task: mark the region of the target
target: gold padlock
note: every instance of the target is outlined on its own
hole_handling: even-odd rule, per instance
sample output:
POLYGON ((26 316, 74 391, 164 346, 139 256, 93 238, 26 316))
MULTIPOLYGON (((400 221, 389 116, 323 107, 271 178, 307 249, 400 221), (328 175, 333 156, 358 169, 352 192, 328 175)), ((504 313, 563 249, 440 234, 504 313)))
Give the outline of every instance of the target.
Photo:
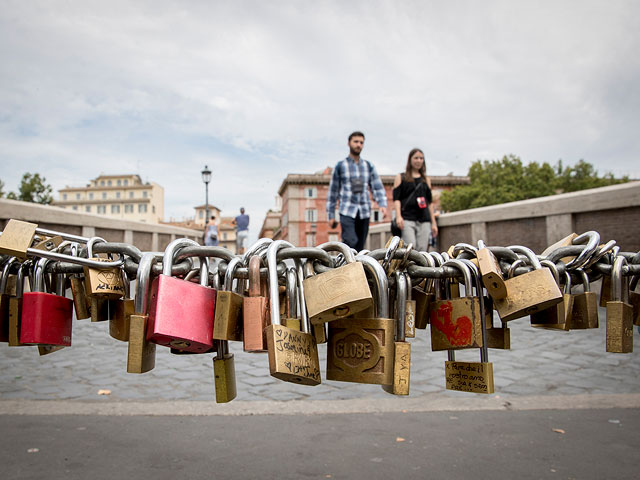
MULTIPOLYGON (((110 267, 103 269, 92 268, 84 266, 84 271, 86 292, 89 297, 99 297, 113 299, 120 299, 125 293, 125 288, 122 270, 117 267, 110 267)), ((92 249, 94 244, 98 242, 105 242, 105 240, 99 237, 93 237, 87 243, 88 257, 92 260, 100 262, 109 262, 110 260, 99 257, 94 257, 92 249)))
POLYGON ((500 299, 507 296, 507 291, 501 268, 497 259, 493 253, 480 241, 479 244, 480 248, 476 251, 478 265, 482 278, 483 284, 490 296, 494 299, 500 299))
POLYGON ((598 312, 598 301, 595 292, 590 291, 589 279, 586 273, 583 269, 576 269, 582 280, 583 292, 574 295, 573 308, 571 320, 571 329, 590 329, 599 327, 598 312))
MULTIPOLYGON (((562 301, 546 309, 532 313, 530 317, 531 325, 534 327, 556 330, 569 331, 571 328, 571 317, 573 309, 574 296, 571 293, 571 276, 565 271, 565 282, 563 292, 563 297, 562 301)), ((558 274, 555 265, 551 262, 544 259, 541 263, 548 267, 553 272, 554 277, 558 274)))
POLYGON ((109 319, 109 333, 112 338, 125 342, 128 342, 130 329, 130 316, 135 313, 135 300, 129 297, 130 283, 125 274, 125 296, 121 299, 113 301, 114 312, 109 319))
POLYGON ((612 353, 633 353, 633 306, 626 302, 625 293, 625 287, 622 272, 622 268, 627 262, 624 256, 618 254, 614 260, 611 277, 611 284, 612 288, 611 295, 612 300, 608 301, 606 307, 606 351, 612 353))
POLYGON ((10 219, 5 226, 0 237, 0 254, 14 256, 23 260, 27 258, 27 249, 31 247, 37 227, 37 224, 11 219, 10 219))
POLYGON ((372 305, 372 295, 361 263, 355 261, 352 251, 347 245, 339 242, 327 242, 317 247, 329 251, 340 251, 348 264, 329 271, 309 277, 304 280, 305 299, 310 319, 313 324, 325 323, 349 316, 366 309, 372 305))
POLYGON ((152 266, 157 260, 156 254, 152 252, 142 254, 136 276, 136 291, 134 309, 135 313, 130 316, 130 327, 128 348, 127 373, 145 373, 151 370, 155 367, 155 362, 156 344, 148 341, 146 337, 146 331, 148 322, 149 292, 151 283, 150 279, 152 266))
POLYGON ((216 355, 213 360, 216 398, 216 403, 227 403, 235 399, 237 395, 234 356, 228 351, 228 342, 224 340, 216 340, 216 355))
MULTIPOLYGON (((302 332, 281 325, 279 305, 277 262, 277 251, 284 247, 293 247, 291 243, 281 240, 276 240, 270 245, 267 251, 267 260, 269 276, 269 289, 271 308, 271 324, 266 327, 265 331, 268 353, 270 374, 281 380, 310 386, 319 385, 321 381, 317 347, 308 321, 302 322, 302 332)), ((303 302, 305 292, 301 292, 298 299, 303 302)), ((299 262, 295 263, 302 274, 302 268, 299 262)), ((304 303, 300 307, 301 312, 306 310, 304 303)), ((304 289, 302 280, 298 286, 304 289)))
MULTIPOLYGON (((234 274, 236 270, 241 264, 241 258, 235 257, 229 261, 225 274, 224 289, 218 289, 216 295, 216 301, 214 318, 213 339, 217 340, 238 341, 243 341, 243 305, 244 299, 241 294, 233 291, 233 286, 234 274)), ((241 285, 241 279, 237 280, 241 285)))
POLYGON ((390 385, 382 385, 383 390, 394 395, 409 395, 410 385, 411 346, 406 340, 406 304, 409 290, 406 279, 407 277, 404 272, 396 270, 395 274, 396 282, 396 336, 394 347, 393 383, 390 385))
POLYGON ((332 380, 385 385, 389 385, 393 383, 395 320, 389 317, 389 305, 388 282, 384 269, 377 261, 367 255, 359 255, 355 258, 374 276, 377 293, 376 298, 376 318, 349 318, 333 321, 328 324, 327 370, 326 374, 327 380, 332 380))

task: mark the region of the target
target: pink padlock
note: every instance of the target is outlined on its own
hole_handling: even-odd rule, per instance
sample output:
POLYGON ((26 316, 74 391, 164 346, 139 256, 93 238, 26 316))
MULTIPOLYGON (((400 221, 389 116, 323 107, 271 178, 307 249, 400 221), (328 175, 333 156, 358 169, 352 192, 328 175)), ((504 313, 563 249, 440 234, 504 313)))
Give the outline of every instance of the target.
MULTIPOLYGON (((43 258, 36 263, 34 275, 34 291, 23 293, 22 314, 20 332, 20 343, 31 344, 70 346, 72 337, 72 319, 73 301, 63 296, 44 292, 45 288, 44 281, 45 268, 49 260, 43 258)), ((64 293, 64 280, 60 280, 61 292, 64 293)))
POLYGON ((149 313, 149 324, 147 330, 147 340, 162 345, 189 352, 202 353, 211 349, 213 345, 213 327, 216 290, 207 286, 208 280, 208 258, 201 259, 202 264, 200 285, 171 276, 174 254, 178 248, 191 245, 198 246, 195 241, 187 239, 178 239, 168 244, 163 257, 163 272, 153 282, 151 293, 149 313))

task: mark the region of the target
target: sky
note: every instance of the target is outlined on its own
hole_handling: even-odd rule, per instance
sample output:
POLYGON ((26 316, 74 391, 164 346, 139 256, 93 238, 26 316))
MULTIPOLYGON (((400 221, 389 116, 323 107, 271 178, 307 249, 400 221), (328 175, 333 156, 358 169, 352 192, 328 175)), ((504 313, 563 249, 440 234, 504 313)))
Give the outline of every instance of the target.
POLYGON ((287 173, 314 173, 334 164, 348 154, 347 136, 356 129, 366 133, 363 157, 372 161, 381 175, 403 171, 409 150, 416 146, 424 150, 429 175, 465 175, 473 160, 495 160, 511 153, 525 161, 573 164, 583 158, 599 171, 639 178, 640 47, 640 2, 624 1, 295 1, 24 1, 0 0, 0 175, 5 191, 16 190, 24 172, 41 173, 55 191, 66 186, 83 186, 98 175, 134 173, 165 188, 165 220, 194 216, 193 206, 204 204, 205 190, 200 173, 206 164, 214 173, 209 189, 210 203, 222 209, 222 216, 236 215, 243 205, 251 217, 250 239, 256 239, 266 211, 275 206, 276 193, 287 173))

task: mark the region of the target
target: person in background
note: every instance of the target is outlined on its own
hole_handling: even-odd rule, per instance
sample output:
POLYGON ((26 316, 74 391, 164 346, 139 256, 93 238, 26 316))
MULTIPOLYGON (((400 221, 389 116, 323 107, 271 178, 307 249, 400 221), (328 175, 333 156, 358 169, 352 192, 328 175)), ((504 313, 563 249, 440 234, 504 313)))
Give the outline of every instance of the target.
POLYGON ((356 131, 348 137, 349 155, 344 159, 339 161, 334 168, 330 184, 326 207, 329 225, 330 229, 335 229, 337 225, 335 214, 336 203, 339 202, 340 223, 342 232, 342 241, 359 252, 363 249, 368 235, 371 206, 369 195, 369 188, 378 206, 384 209, 383 217, 387 218, 387 201, 385 189, 372 163, 360 157, 365 138, 363 133, 356 131))
POLYGON ((394 182, 393 199, 397 225, 402 231, 402 238, 405 244, 411 243, 419 251, 426 251, 430 243, 430 237, 435 238, 439 234, 434 214, 430 179, 426 175, 426 168, 424 154, 420 149, 415 148, 410 151, 404 172, 397 175, 394 182))
POLYGON ((213 214, 205 227, 205 246, 217 246, 219 242, 218 239, 218 222, 215 216, 213 214))
POLYGON ((248 237, 249 216, 245 214, 245 210, 243 206, 240 209, 240 215, 236 216, 232 223, 236 226, 236 246, 238 254, 244 254, 248 237))

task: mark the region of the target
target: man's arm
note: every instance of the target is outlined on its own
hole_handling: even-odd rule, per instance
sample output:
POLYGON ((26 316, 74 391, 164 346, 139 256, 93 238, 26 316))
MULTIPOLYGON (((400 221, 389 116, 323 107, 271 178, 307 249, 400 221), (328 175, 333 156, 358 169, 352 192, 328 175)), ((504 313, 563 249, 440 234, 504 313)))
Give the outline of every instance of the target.
POLYGON ((388 218, 390 216, 387 210, 387 199, 386 192, 381 180, 378 175, 376 170, 374 166, 370 162, 370 179, 369 177, 370 186, 374 199, 378 205, 380 207, 384 209, 384 218, 388 218))
POLYGON ((333 171, 332 177, 330 183, 326 206, 328 222, 331 228, 335 228, 336 221, 335 216, 335 211, 337 203, 340 190, 341 177, 339 172, 340 162, 337 163, 333 171))

